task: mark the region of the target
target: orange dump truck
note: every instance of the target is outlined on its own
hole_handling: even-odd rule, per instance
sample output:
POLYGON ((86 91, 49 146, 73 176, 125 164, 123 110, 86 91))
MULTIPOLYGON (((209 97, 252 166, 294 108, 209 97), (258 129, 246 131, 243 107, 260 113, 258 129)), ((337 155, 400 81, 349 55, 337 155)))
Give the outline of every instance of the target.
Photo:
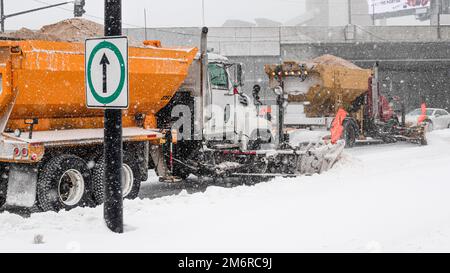
MULTIPOLYGON (((80 43, 37 41, 0 41, 0 169, 2 173, 0 184, 0 206, 23 207, 32 207, 42 210, 57 210, 82 205, 94 205, 102 202, 103 194, 101 187, 93 187, 90 183, 101 184, 103 173, 102 145, 103 141, 103 110, 87 109, 85 101, 84 72, 84 45, 80 43)), ((197 48, 183 48, 171 49, 145 45, 129 48, 129 69, 130 103, 123 116, 124 162, 123 170, 124 196, 134 199, 137 195, 141 181, 146 181, 149 162, 149 150, 152 145, 158 145, 164 141, 162 132, 157 129, 156 115, 172 98, 187 76, 190 67, 197 53, 197 48)))

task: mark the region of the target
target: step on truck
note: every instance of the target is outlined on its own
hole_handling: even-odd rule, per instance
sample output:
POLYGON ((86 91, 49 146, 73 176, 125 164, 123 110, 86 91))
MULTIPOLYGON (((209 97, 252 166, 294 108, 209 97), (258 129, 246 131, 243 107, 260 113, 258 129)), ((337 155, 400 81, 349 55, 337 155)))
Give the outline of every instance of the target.
MULTIPOLYGON (((200 51, 196 48, 163 48, 158 41, 145 41, 142 47, 129 47, 129 77, 130 99, 129 108, 123 112, 124 163, 122 169, 122 190, 124 198, 133 199, 138 196, 141 183, 148 179, 148 169, 154 169, 163 182, 177 182, 190 175, 219 177, 236 176, 242 177, 308 174, 325 171, 332 167, 342 152, 343 143, 334 145, 327 143, 298 147, 276 142, 277 136, 270 121, 259 116, 253 100, 242 92, 242 65, 231 63, 224 57, 207 52, 207 28, 203 28, 200 51)), ((86 108, 84 82, 84 43, 19 40, 2 40, 0 44, 0 78, 1 82, 0 103, 0 208, 27 208, 33 211, 59 211, 81 206, 95 206, 103 203, 104 163, 108 158, 103 157, 103 110, 86 108)))

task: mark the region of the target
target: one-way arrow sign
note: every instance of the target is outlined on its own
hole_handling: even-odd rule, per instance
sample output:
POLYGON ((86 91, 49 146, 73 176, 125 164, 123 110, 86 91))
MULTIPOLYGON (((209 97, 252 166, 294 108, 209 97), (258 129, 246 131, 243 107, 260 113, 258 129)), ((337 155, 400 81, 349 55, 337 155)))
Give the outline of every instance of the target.
POLYGON ((85 49, 86 99, 88 108, 103 108, 124 109, 128 108, 128 42, 126 37, 103 37, 105 38, 86 39, 85 49))
POLYGON ((107 65, 111 64, 110 63, 106 55, 106 53, 104 53, 102 58, 100 62, 100 66, 101 64, 103 68, 103 93, 107 94, 107 65))

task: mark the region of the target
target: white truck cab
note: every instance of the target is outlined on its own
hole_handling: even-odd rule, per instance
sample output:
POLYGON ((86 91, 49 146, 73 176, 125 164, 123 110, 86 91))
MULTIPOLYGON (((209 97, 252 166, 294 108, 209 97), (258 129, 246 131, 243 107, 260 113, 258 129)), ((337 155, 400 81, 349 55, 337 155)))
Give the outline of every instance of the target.
POLYGON ((259 116, 257 107, 253 99, 242 91, 243 81, 241 65, 230 63, 226 57, 208 52, 208 86, 204 102, 205 107, 204 116, 204 135, 207 140, 224 140, 229 143, 241 145, 241 150, 247 150, 249 142, 256 140, 260 133, 269 133, 273 136, 271 123, 266 119, 259 116))

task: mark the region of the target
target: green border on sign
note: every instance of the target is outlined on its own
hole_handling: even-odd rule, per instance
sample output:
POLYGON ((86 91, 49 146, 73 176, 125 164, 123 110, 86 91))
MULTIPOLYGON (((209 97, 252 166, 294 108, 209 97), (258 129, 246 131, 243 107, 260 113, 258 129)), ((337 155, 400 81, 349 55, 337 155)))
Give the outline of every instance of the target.
POLYGON ((115 101, 119 97, 124 86, 126 73, 125 68, 125 62, 122 55, 120 51, 115 45, 107 41, 103 41, 97 45, 92 51, 90 55, 87 67, 87 78, 88 84, 92 94, 96 100, 100 103, 105 104, 109 104, 115 101), (98 51, 105 48, 112 51, 117 56, 120 66, 120 79, 118 87, 112 95, 108 97, 103 97, 98 94, 95 89, 92 82, 91 71, 93 60, 95 56, 98 51))

